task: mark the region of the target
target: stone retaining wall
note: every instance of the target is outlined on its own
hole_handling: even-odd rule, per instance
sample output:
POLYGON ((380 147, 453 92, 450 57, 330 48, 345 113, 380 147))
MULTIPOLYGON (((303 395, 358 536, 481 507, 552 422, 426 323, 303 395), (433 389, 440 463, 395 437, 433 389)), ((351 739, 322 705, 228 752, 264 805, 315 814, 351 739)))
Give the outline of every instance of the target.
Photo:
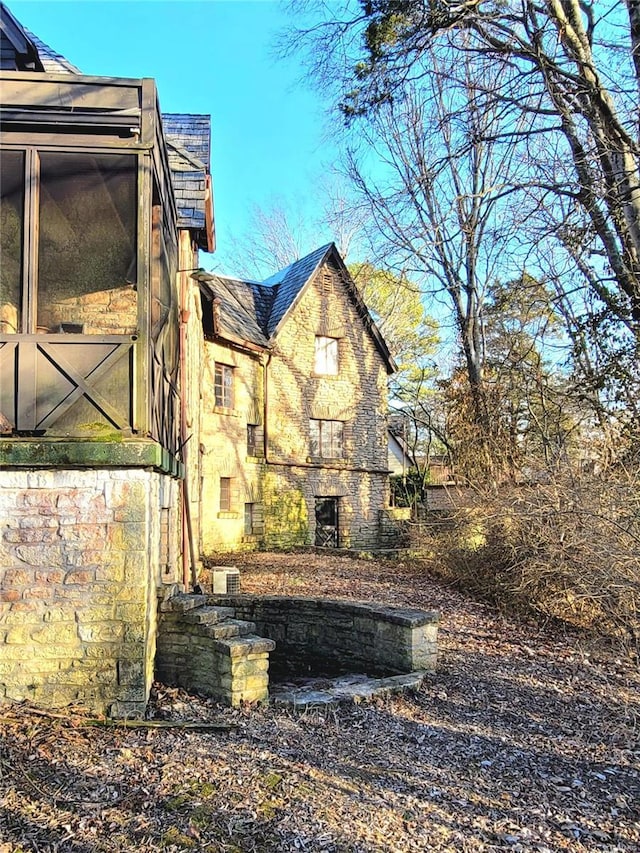
POLYGON ((437 654, 437 634, 439 618, 438 613, 391 607, 365 603, 314 598, 271 596, 228 595, 208 596, 209 604, 224 605, 234 608, 237 617, 256 623, 257 633, 276 641, 276 648, 270 657, 272 673, 278 675, 288 673, 321 672, 332 674, 339 672, 358 671, 373 675, 381 675, 435 669, 437 654))

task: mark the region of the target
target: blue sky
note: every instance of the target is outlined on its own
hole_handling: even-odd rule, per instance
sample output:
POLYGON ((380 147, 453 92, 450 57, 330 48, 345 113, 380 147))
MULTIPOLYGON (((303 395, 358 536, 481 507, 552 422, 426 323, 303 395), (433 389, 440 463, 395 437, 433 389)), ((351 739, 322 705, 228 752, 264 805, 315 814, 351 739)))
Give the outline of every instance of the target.
MULTIPOLYGON (((83 0, 8 0, 7 4, 17 20, 66 57, 84 73, 94 75, 156 78, 162 111, 211 114, 213 131, 212 152, 218 249, 215 257, 203 256, 204 266, 230 263, 231 237, 247 232, 252 205, 267 208, 279 198, 287 199, 314 216, 314 187, 336 154, 325 134, 327 122, 319 96, 301 82, 302 70, 296 60, 280 61, 274 57, 275 36, 288 22, 283 4, 273 0, 132 0, 83 0)), ((331 234, 319 235, 318 245, 333 238, 331 234)))

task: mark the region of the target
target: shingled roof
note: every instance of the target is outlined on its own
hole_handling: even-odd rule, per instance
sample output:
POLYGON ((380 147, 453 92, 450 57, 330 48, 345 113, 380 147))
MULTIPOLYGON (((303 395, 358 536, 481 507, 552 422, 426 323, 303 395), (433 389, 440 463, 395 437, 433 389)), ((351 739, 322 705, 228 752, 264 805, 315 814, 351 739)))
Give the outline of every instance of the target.
POLYGON ((320 248, 293 263, 261 282, 231 278, 213 273, 200 273, 193 277, 199 280, 202 293, 211 306, 212 317, 210 322, 204 321, 212 334, 233 343, 245 343, 265 349, 271 346, 280 328, 319 268, 330 259, 339 269, 346 287, 358 313, 381 355, 390 373, 395 371, 396 366, 385 342, 349 274, 335 245, 331 243, 320 248))
POLYGON ((296 301, 306 284, 334 247, 332 243, 320 248, 278 272, 263 282, 265 286, 274 288, 274 298, 267 326, 268 336, 275 335, 284 317, 296 301))
POLYGON ((32 42, 36 48, 45 73, 66 73, 81 74, 80 70, 61 54, 56 51, 45 43, 39 37, 27 30, 25 30, 32 42))
POLYGON ((211 116, 188 114, 163 114, 162 118, 178 214, 178 226, 196 231, 196 237, 201 248, 212 251, 213 246, 209 245, 207 238, 207 203, 212 189, 209 176, 211 127, 211 116))

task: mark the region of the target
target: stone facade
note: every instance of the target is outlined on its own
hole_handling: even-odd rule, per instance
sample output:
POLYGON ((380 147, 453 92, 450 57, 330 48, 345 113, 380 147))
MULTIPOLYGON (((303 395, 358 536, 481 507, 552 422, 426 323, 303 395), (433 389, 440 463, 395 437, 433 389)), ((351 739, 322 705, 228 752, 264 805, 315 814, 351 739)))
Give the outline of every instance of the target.
POLYGON ((28 700, 51 708, 76 703, 97 712, 118 716, 143 714, 153 676, 156 624, 156 596, 159 585, 175 580, 176 556, 170 545, 176 541, 177 481, 147 469, 101 469, 85 470, 17 470, 0 472, 0 579, 0 698, 12 701, 28 700))
POLYGON ((252 548, 263 544, 262 527, 258 528, 257 517, 251 528, 245 529, 245 504, 261 508, 263 503, 264 455, 261 438, 263 421, 263 363, 258 356, 212 342, 204 341, 203 346, 203 367, 200 387, 202 416, 200 438, 201 492, 201 545, 204 554, 218 550, 252 548), (233 372, 233 407, 215 406, 215 364, 231 368, 233 372), (259 428, 258 446, 249 448, 247 438, 248 424, 259 428), (228 502, 221 501, 221 483, 223 479, 230 480, 228 502))
POLYGON ((316 271, 287 312, 268 346, 250 350, 230 343, 222 336, 204 344, 204 368, 202 372, 202 430, 200 439, 202 483, 202 552, 260 547, 283 548, 317 544, 316 498, 334 500, 337 531, 333 546, 371 550, 379 546, 379 511, 388 506, 387 378, 389 370, 344 274, 330 256, 316 271), (336 454, 312 451, 312 422, 340 424, 340 448, 336 454), (316 339, 321 337, 337 341, 337 369, 334 375, 315 371, 316 339), (216 364, 231 368, 233 380, 233 405, 227 408, 215 405, 216 364), (252 432, 256 447, 248 448, 248 429, 252 432), (221 489, 230 490, 230 498, 221 495, 221 489))

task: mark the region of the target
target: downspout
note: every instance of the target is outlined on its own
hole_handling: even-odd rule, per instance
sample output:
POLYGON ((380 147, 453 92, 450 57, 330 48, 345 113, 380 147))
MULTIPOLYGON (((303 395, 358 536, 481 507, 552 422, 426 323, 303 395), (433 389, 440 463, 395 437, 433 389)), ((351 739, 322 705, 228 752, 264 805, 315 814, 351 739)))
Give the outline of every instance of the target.
POLYGON ((263 367, 263 455, 265 464, 269 463, 268 454, 268 417, 269 411, 268 404, 269 400, 268 393, 268 369, 272 356, 272 352, 269 351, 263 367))
POLYGON ((187 325, 190 315, 187 305, 188 298, 186 272, 182 272, 180 292, 180 312, 179 335, 180 368, 181 408, 181 437, 180 444, 183 454, 184 474, 181 481, 182 491, 183 523, 182 563, 183 584, 187 589, 190 581, 193 592, 200 592, 197 578, 196 553, 194 541, 188 481, 189 473, 187 462, 187 444, 190 437, 186 434, 188 429, 187 418, 187 360, 186 337, 187 325), (185 543, 185 528, 187 542, 185 543))

